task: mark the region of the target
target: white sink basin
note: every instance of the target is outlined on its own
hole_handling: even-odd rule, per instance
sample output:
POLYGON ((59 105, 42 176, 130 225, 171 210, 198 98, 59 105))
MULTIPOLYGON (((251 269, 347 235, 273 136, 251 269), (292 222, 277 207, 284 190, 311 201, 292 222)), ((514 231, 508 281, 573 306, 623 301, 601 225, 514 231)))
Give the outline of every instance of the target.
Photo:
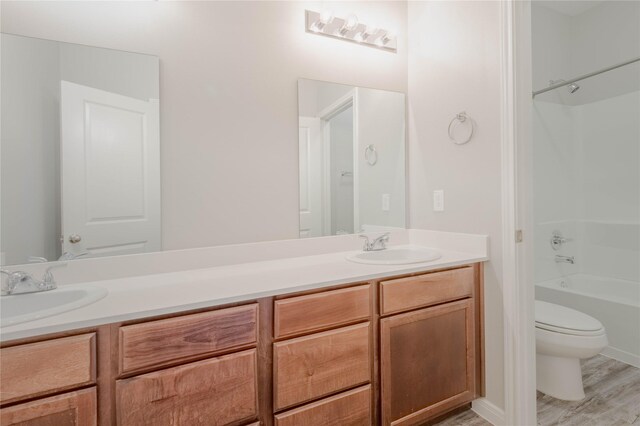
POLYGON ((108 291, 100 287, 70 286, 64 286, 57 289, 43 292, 3 296, 0 297, 0 327, 5 327, 67 312, 93 303, 101 299, 107 295, 108 291))
POLYGON ((391 265, 395 265, 419 263, 429 262, 441 258, 441 253, 432 249, 420 247, 403 247, 399 248, 392 248, 379 251, 361 252, 347 256, 347 260, 358 263, 368 264, 391 265))

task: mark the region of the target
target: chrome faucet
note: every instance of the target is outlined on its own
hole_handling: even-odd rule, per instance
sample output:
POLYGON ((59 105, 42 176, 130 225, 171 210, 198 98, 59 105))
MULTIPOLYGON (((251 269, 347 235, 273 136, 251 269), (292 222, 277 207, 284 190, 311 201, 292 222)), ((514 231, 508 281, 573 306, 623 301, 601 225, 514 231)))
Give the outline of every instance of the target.
POLYGON ((51 271, 56 268, 68 266, 66 263, 59 263, 51 266, 47 268, 41 280, 34 279, 29 273, 22 271, 9 271, 4 269, 0 269, 0 273, 7 275, 6 282, 3 282, 1 290, 1 295, 13 295, 38 292, 46 291, 55 289, 57 286, 53 275, 51 271))
POLYGON ((555 262, 558 263, 564 263, 573 264, 575 263, 575 259, 574 256, 570 256, 556 255, 555 258, 555 262))
POLYGON ((372 242, 367 235, 359 235, 359 237, 365 239, 363 247, 363 251, 378 251, 386 249, 386 244, 389 240, 390 234, 386 233, 376 238, 372 242))

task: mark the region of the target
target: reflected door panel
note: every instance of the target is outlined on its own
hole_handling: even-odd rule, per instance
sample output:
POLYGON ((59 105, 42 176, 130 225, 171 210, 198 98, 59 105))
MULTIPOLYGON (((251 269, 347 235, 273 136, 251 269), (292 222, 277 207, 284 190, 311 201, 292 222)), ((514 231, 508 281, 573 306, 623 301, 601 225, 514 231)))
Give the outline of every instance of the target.
POLYGON ((73 83, 61 81, 61 152, 63 253, 88 256, 96 256, 128 254, 160 250, 160 181, 159 158, 159 103, 157 99, 145 101, 73 83))

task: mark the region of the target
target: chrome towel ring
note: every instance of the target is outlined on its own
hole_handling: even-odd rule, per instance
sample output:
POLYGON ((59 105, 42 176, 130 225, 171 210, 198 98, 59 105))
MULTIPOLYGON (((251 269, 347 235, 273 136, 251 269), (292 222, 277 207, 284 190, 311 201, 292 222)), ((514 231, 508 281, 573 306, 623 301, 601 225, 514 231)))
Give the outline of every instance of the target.
POLYGON ((377 163, 378 159, 378 155, 376 150, 375 145, 371 144, 365 148, 365 152, 364 153, 365 159, 370 166, 374 166, 377 163))
POLYGON ((448 135, 451 140, 456 144, 461 145, 468 143, 472 139, 474 132, 474 124, 472 119, 464 111, 457 114, 450 122, 448 128, 448 135), (453 132, 457 124, 462 124, 468 121, 470 130, 468 136, 462 140, 458 140, 454 137, 453 132))

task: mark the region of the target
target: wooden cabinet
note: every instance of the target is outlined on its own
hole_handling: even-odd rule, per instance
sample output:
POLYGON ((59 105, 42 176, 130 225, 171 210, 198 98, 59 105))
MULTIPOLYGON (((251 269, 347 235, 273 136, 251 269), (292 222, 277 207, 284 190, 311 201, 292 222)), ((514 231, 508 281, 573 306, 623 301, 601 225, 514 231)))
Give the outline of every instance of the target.
POLYGON ((247 351, 179 366, 118 381, 116 385, 116 416, 118 425, 127 426, 200 425, 205 426, 246 424, 257 417, 258 396, 257 391, 257 351, 253 349, 247 351))
POLYGON ((274 304, 274 335, 276 339, 324 330, 369 319, 372 311, 371 300, 371 284, 357 286, 278 300, 274 304))
POLYGON ((2 386, 0 390, 0 404, 5 404, 35 397, 42 396, 88 385, 95 383, 96 374, 95 357, 95 333, 80 335, 9 347, 0 349, 0 382, 2 386))
POLYGON ((276 343, 274 345, 274 403, 276 411, 371 381, 371 369, 370 322, 276 343))
POLYGON ((473 303, 471 298, 384 318, 380 321, 382 425, 416 425, 424 422, 472 400, 475 393, 475 345, 473 303))
POLYGON ((279 414, 275 416, 275 426, 362 426, 371 425, 372 419, 371 401, 372 397, 370 384, 362 387, 328 398, 279 414))
POLYGON ((380 309, 381 315, 387 315, 464 298, 472 297, 474 289, 474 267, 466 267, 403 278, 381 281, 380 286, 380 299, 381 305, 380 309))
POLYGON ((257 339, 257 304, 241 306, 194 314, 126 326, 119 328, 120 352, 119 361, 120 375, 147 368, 153 368, 188 360, 193 357, 233 350, 255 344, 257 339))
POLYGON ((17 405, 0 410, 0 424, 4 426, 18 425, 23 426, 97 426, 97 413, 96 392, 95 388, 80 390, 17 405))
POLYGON ((118 323, 4 345, 0 351, 0 421, 1 425, 39 426, 191 425, 270 426, 317 426, 418 425, 463 405, 483 393, 482 267, 478 264, 433 272, 250 301, 235 305, 122 324, 118 323))

